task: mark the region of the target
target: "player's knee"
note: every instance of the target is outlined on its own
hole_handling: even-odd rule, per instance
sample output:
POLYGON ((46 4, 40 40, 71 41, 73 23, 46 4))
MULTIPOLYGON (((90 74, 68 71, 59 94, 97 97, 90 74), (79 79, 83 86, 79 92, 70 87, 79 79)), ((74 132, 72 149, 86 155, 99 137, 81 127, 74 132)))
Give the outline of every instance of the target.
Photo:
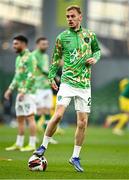
POLYGON ((29 123, 29 126, 35 128, 36 128, 36 124, 35 121, 31 121, 33 122, 29 123))
POLYGON ((78 128, 83 129, 85 129, 87 125, 87 120, 82 118, 83 119, 80 119, 77 123, 78 128))
POLYGON ((35 127, 36 126, 36 122, 35 121, 34 116, 29 116, 28 115, 27 120, 29 124, 29 126, 30 126, 33 127, 31 126, 35 127))

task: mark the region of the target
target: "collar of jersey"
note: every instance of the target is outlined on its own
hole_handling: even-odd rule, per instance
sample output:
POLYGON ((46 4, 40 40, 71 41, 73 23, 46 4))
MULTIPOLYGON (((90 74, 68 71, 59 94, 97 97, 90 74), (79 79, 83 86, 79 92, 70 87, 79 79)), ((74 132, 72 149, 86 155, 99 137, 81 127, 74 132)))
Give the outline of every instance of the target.
POLYGON ((30 50, 26 49, 20 53, 20 56, 22 56, 27 52, 30 50))
POLYGON ((77 30, 72 29, 74 28, 69 28, 71 32, 78 32, 82 31, 82 27, 80 26, 81 27, 77 30))
POLYGON ((36 53, 37 52, 41 54, 44 54, 45 52, 46 51, 42 52, 40 49, 36 49, 36 53))

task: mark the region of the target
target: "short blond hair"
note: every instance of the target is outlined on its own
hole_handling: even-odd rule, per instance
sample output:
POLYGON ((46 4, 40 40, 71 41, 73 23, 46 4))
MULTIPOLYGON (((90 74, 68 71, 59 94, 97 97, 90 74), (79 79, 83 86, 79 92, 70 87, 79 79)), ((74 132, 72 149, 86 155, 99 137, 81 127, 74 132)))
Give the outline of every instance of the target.
POLYGON ((80 14, 82 14, 81 9, 78 5, 70 5, 72 6, 68 6, 66 9, 66 11, 75 10, 80 14))

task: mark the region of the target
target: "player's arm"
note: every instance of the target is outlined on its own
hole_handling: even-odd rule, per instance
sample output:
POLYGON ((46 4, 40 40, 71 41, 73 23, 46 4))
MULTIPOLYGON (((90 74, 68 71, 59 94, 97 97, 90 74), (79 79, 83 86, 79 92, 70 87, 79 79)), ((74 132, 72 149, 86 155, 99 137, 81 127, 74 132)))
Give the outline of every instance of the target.
POLYGON ((60 38, 58 37, 56 40, 56 42, 52 58, 52 64, 51 64, 48 77, 50 82, 52 86, 52 89, 53 87, 56 91, 58 88, 56 84, 54 79, 55 79, 57 72, 59 68, 60 61, 62 58, 62 46, 60 38))
POLYGON ((12 80, 12 81, 9 86, 7 90, 5 91, 4 96, 5 99, 9 100, 11 95, 13 91, 13 90, 17 88, 18 80, 17 66, 16 68, 15 66, 16 71, 15 69, 15 74, 12 80))
POLYGON ((11 83, 9 86, 9 88, 12 92, 15 88, 16 90, 17 85, 18 81, 17 83, 18 79, 18 75, 15 71, 15 74, 11 83))
POLYGON ((49 70, 49 57, 46 53, 44 56, 44 61, 40 60, 42 61, 38 61, 39 63, 38 64, 38 68, 41 70, 42 74, 46 75, 47 76, 48 76, 49 70))
POLYGON ((62 70, 62 69, 64 62, 63 60, 60 60, 59 68, 56 75, 55 79, 58 84, 59 84, 61 80, 62 70))
POLYGON ((87 59, 87 61, 86 62, 90 64, 94 64, 100 59, 101 55, 101 53, 98 41, 96 36, 95 33, 93 33, 91 39, 91 44, 92 54, 92 58, 87 59))

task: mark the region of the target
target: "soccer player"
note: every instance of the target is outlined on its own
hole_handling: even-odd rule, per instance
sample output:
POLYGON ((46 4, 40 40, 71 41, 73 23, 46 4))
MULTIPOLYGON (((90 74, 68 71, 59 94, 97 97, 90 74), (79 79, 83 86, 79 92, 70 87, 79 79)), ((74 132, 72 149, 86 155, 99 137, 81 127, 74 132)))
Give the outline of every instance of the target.
MULTIPOLYGON (((49 44, 48 39, 44 37, 39 37, 36 42, 37 46, 36 50, 32 53, 37 62, 37 68, 35 73, 36 77, 35 90, 36 88, 36 98, 35 98, 37 109, 37 115, 35 116, 36 120, 39 120, 44 114, 45 119, 44 128, 45 130, 48 122, 51 118, 51 111, 50 113, 52 106, 52 96, 53 94, 48 80, 49 64, 49 57, 46 52, 49 46, 49 44)), ((54 144, 57 144, 57 140, 56 142, 52 137, 50 142, 54 144)))
POLYGON ((30 151, 35 150, 36 146, 36 124, 34 118, 34 113, 36 112, 36 108, 32 93, 36 92, 33 85, 35 81, 34 70, 35 68, 36 70, 36 61, 32 58, 31 54, 27 48, 28 40, 25 36, 21 35, 14 37, 13 42, 13 47, 15 51, 18 55, 16 59, 15 72, 14 78, 13 79, 9 87, 6 91, 4 95, 4 96, 8 101, 14 89, 17 89, 18 92, 16 100, 16 104, 15 106, 17 119, 18 125, 18 133, 16 141, 16 143, 10 147, 5 148, 8 151, 15 150, 26 151, 30 151), (30 130, 30 134, 29 143, 27 146, 23 147, 24 143, 25 120, 27 120, 29 125, 30 130))
POLYGON ((74 98, 75 108, 77 115, 77 128, 75 134, 75 141, 74 148, 72 156, 69 161, 77 171, 82 172, 84 171, 81 166, 79 156, 83 143, 88 120, 88 114, 90 113, 91 99, 91 86, 90 82, 91 76, 91 68, 100 58, 100 50, 96 36, 91 30, 85 29, 81 27, 82 15, 80 7, 74 5, 66 8, 66 17, 68 24, 69 28, 57 36, 54 52, 52 58, 52 62, 49 73, 49 78, 51 85, 53 89, 58 90, 58 86, 56 84, 54 79, 56 75, 60 61, 63 57, 64 63, 63 68, 63 72, 61 78, 61 84, 57 96, 57 104, 55 112, 52 118, 49 122, 44 136, 42 145, 33 153, 38 156, 42 156, 46 150, 48 146, 50 139, 56 130, 58 124, 61 120, 64 113, 72 98, 74 98))
POLYGON ((119 99, 119 103, 120 113, 108 116, 104 125, 105 128, 109 127, 112 123, 117 122, 117 123, 113 129, 113 133, 117 135, 123 135, 123 131, 122 129, 124 126, 129 120, 129 79, 124 79, 120 81, 119 85, 121 93, 120 94, 119 99))

